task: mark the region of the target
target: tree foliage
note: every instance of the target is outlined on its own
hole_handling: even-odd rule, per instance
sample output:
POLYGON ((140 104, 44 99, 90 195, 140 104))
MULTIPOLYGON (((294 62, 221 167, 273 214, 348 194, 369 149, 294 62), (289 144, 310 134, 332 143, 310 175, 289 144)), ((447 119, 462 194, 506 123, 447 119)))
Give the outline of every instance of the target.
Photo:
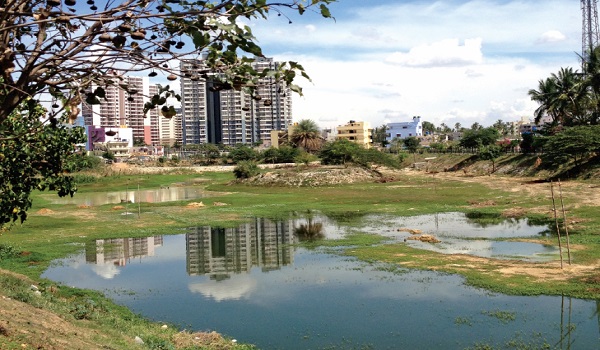
POLYGON ((564 129, 563 132, 548 137, 544 147, 544 157, 545 161, 553 165, 559 166, 568 162, 573 161, 577 164, 583 160, 591 156, 600 154, 600 125, 592 126, 578 126, 564 129))
POLYGON ((329 142, 324 145, 319 154, 322 164, 329 165, 348 165, 350 162, 367 168, 374 164, 382 165, 392 168, 397 168, 399 164, 398 158, 386 153, 384 153, 376 149, 367 149, 358 144, 345 139, 339 139, 332 142, 329 142))
POLYGON ((298 124, 293 127, 291 136, 291 140, 294 145, 303 149, 308 152, 316 152, 321 148, 323 141, 322 137, 321 137, 318 125, 313 120, 305 119, 299 121, 298 124))
POLYGON ((337 139, 336 141, 330 142, 325 143, 320 151, 319 156, 322 164, 329 165, 345 165, 351 162, 354 156, 358 153, 361 146, 346 139, 337 139))
POLYGON ((46 112, 35 100, 27 100, 22 110, 16 110, 6 118, 0 122, 0 226, 13 221, 19 220, 24 221, 27 216, 26 212, 32 205, 30 195, 33 190, 43 190, 48 189, 57 192, 59 196, 72 195, 77 190, 72 177, 64 172, 70 169, 74 170, 77 163, 75 151, 75 145, 85 141, 82 128, 66 126, 55 118, 44 118, 46 112))
POLYGON ((296 159, 301 153, 299 149, 291 146, 284 145, 277 148, 272 147, 263 151, 260 156, 265 163, 292 163, 296 161, 296 159))
POLYGON ((245 161, 240 161, 236 166, 233 171, 234 174, 237 179, 246 179, 257 175, 261 172, 256 162, 251 160, 247 160, 245 161))
MULTIPOLYGON (((302 90, 292 82, 298 74, 308 77, 301 65, 294 61, 284 62, 276 68, 256 72, 251 65, 253 57, 265 56, 250 28, 250 24, 274 14, 286 16, 286 11, 302 14, 310 10, 324 17, 332 17, 327 5, 335 0, 285 1, 253 0, 190 1, 172 0, 119 0, 97 4, 89 0, 85 6, 82 0, 75 7, 75 1, 47 0, 8 0, 3 2, 0 24, 0 58, 2 85, 0 123, 27 99, 49 97, 57 107, 49 113, 58 115, 65 110, 71 118, 76 118, 80 102, 98 104, 106 95, 106 86, 118 86, 131 94, 141 93, 128 86, 121 76, 126 73, 152 70, 174 78, 185 73, 171 67, 169 62, 175 59, 196 58, 200 53, 206 56, 205 64, 223 89, 252 89, 261 77, 271 77, 273 81, 289 85, 296 93, 302 90)), ((165 104, 158 95, 150 101, 155 105, 165 104)), ((196 79, 205 79, 207 71, 196 79)))
POLYGON ((479 148, 483 146, 491 145, 496 143, 500 136, 498 130, 492 127, 475 130, 468 130, 464 133, 462 138, 459 143, 461 147, 470 148, 479 148))
POLYGON ((500 157, 502 154, 502 147, 499 145, 494 144, 490 144, 490 145, 483 146, 479 149, 478 156, 481 160, 490 160, 492 163, 492 172, 495 172, 495 164, 496 159, 500 157))
POLYGON ((415 153, 419 148, 421 140, 417 137, 411 136, 412 137, 408 137, 403 140, 403 143, 407 150, 411 153, 415 153))
POLYGON ((377 144, 382 147, 387 147, 388 143, 387 138, 387 133, 388 129, 387 125, 384 124, 379 127, 375 127, 373 130, 372 135, 372 140, 373 144, 377 144))
POLYGON ((259 153, 249 146, 243 144, 239 144, 232 149, 229 153, 229 158, 235 163, 239 163, 243 161, 256 161, 259 157, 259 153))
POLYGON ((436 130, 436 128, 434 124, 430 122, 426 121, 422 121, 422 126, 424 134, 433 134, 436 130))

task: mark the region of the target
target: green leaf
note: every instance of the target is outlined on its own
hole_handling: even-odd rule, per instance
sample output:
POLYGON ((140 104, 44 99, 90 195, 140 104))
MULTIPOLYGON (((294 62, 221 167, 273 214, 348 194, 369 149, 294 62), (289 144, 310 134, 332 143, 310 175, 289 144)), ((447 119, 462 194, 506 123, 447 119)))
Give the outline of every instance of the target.
POLYGON ((322 4, 320 6, 321 15, 326 18, 331 18, 331 14, 330 11, 326 5, 322 4))
POLYGON ((106 99, 106 94, 105 90, 101 87, 97 87, 94 91, 94 95, 98 97, 106 99))

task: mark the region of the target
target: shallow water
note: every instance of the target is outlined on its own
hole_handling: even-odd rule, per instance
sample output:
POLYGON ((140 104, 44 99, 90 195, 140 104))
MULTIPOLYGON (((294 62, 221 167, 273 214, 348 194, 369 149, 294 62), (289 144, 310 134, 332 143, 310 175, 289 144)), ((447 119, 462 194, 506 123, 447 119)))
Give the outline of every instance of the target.
POLYGON ((135 203, 139 202, 154 203, 173 201, 196 199, 204 197, 208 195, 200 188, 191 186, 173 186, 169 187, 151 190, 137 190, 133 188, 127 191, 76 193, 73 197, 65 197, 47 196, 52 204, 70 204, 96 206, 108 204, 128 203, 135 203))
MULTIPOLYGON (((600 345, 599 302, 557 297, 513 297, 464 286, 460 276, 398 269, 387 265, 369 265, 352 259, 290 246, 300 238, 297 233, 305 233, 316 227, 335 236, 343 235, 349 229, 331 220, 313 218, 280 222, 258 219, 235 228, 202 227, 190 229, 184 234, 143 238, 106 240, 91 242, 82 253, 57 262, 43 276, 69 285, 100 290, 134 311, 157 321, 172 323, 186 329, 199 330, 215 330, 265 349, 371 348, 376 349, 460 349, 484 344, 505 347, 507 343, 528 344, 534 349, 548 343, 552 348, 593 349, 600 345)), ((364 228, 377 229, 369 219, 364 228)), ((386 233, 405 234, 392 230, 388 224, 386 233)), ((406 220, 397 223, 407 225, 406 220)))

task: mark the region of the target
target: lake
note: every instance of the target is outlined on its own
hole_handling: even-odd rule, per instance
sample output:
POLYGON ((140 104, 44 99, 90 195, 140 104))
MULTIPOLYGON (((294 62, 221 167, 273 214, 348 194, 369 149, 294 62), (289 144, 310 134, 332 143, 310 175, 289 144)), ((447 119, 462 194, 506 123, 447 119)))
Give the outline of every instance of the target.
MULTIPOLYGON (((465 286, 461 276, 403 269, 382 264, 369 264, 316 249, 311 250, 291 245, 308 236, 326 239, 340 237, 355 230, 384 234, 392 242, 403 241, 411 234, 398 229, 410 228, 437 235, 443 243, 430 245, 429 249, 452 253, 454 245, 478 253, 505 258, 513 255, 511 243, 520 256, 536 260, 557 254, 555 250, 542 246, 520 248, 520 242, 499 241, 507 245, 507 249, 485 248, 470 249, 465 244, 497 243, 496 238, 528 237, 547 234, 548 227, 533 225, 520 219, 483 224, 458 213, 446 213, 435 216, 402 217, 386 216, 365 216, 362 225, 349 226, 321 215, 276 222, 258 218, 235 228, 195 227, 178 234, 137 238, 92 241, 78 254, 56 262, 42 276, 70 286, 100 290, 119 303, 153 320, 173 324, 189 330, 214 330, 246 343, 256 344, 260 349, 459 349, 489 346, 505 348, 512 344, 539 348, 546 344, 553 349, 597 349, 600 344, 600 302, 553 296, 521 297, 504 295, 465 286)), ((407 240, 406 244, 424 244, 407 240)))

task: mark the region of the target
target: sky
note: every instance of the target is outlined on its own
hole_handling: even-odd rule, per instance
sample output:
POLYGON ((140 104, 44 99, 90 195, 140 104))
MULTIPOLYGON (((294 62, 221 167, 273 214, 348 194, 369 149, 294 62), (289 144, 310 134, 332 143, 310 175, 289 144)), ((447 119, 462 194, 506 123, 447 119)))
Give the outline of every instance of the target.
POLYGON ((336 20, 323 18, 317 13, 306 13, 302 16, 284 13, 290 17, 274 15, 266 21, 248 22, 265 55, 279 61, 296 61, 303 65, 313 81, 299 80, 304 96, 293 96, 293 120, 312 119, 322 128, 336 127, 352 120, 369 122, 373 128, 391 122, 409 121, 415 115, 436 125, 444 123, 452 127, 458 122, 466 128, 476 122, 487 127, 499 119, 506 122, 532 117, 537 104, 531 101, 527 92, 538 87, 538 82, 563 67, 580 68, 582 28, 580 0, 450 0, 446 1, 420 0, 341 0, 328 6, 336 20))

